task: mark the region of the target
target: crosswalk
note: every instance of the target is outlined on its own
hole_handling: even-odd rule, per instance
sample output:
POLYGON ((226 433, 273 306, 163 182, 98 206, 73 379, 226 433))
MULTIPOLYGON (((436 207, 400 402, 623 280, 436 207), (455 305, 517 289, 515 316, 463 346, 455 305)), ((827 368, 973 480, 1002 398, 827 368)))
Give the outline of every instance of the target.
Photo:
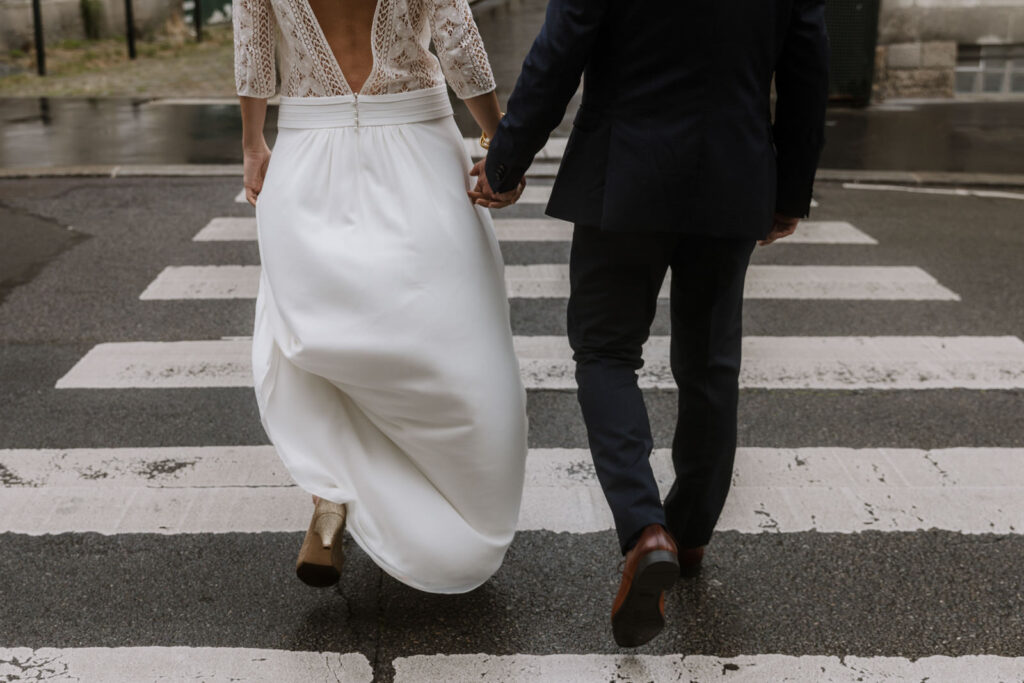
MULTIPOLYGON (((504 646, 469 634, 452 646, 432 643, 429 632, 411 637, 412 650, 389 656, 321 639, 309 647, 293 640, 281 645, 184 638, 125 640, 112 647, 89 647, 90 640, 0 642, 0 680, 144 681, 156 679, 226 681, 565 681, 1024 681, 1024 657, 955 648, 956 656, 946 656, 942 642, 931 652, 848 652, 833 645, 778 650, 681 653, 670 649, 625 655, 600 634, 574 649, 527 638, 504 646)), ((286 533, 297 542, 310 517, 309 495, 294 485, 270 444, 231 442, 227 433, 224 442, 185 446, 173 443, 31 448, 0 446, 0 531, 38 542, 62 534, 74 539, 182 538, 202 549, 224 538, 256 540, 286 533)), ((1024 448, 969 444, 922 448, 835 444, 823 433, 820 443, 745 445, 738 450, 732 489, 718 529, 747 544, 794 538, 916 538, 944 532, 959 538, 1018 537, 1024 532, 1024 448)), ((741 386, 749 392, 805 392, 808 407, 819 395, 903 395, 909 403, 933 392, 1024 391, 1024 342, 1017 336, 972 334, 964 329, 960 335, 745 336, 741 386)), ((794 257, 840 255, 843 263, 760 263, 755 256, 745 294, 751 306, 776 302, 854 302, 864 306, 964 306, 960 293, 915 263, 875 263, 873 254, 887 249, 870 227, 833 218, 803 222, 797 234, 779 245, 811 245, 812 251, 793 250, 794 257)), ((251 387, 250 338, 226 335, 218 338, 124 338, 92 342, 56 377, 52 389, 60 396, 131 396, 135 392, 218 391, 251 387)), ((536 544, 581 544, 592 538, 611 539, 612 522, 584 442, 568 444, 532 444, 529 456, 516 552, 529 555, 536 544)), ((504 245, 523 249, 524 262, 505 266, 509 297, 525 307, 568 297, 568 274, 564 246, 573 233, 570 225, 540 215, 551 185, 535 180, 518 211, 495 219, 496 236, 504 245)), ((198 307, 219 299, 232 306, 251 306, 259 278, 259 265, 178 261, 152 273, 148 284, 131 293, 140 305, 198 307)), ((523 334, 515 328, 515 347, 530 400, 574 393, 572 353, 561 334, 523 334)), ((195 253, 257 240, 255 218, 243 214, 234 191, 224 194, 218 215, 191 227, 195 253)), ((667 336, 653 336, 646 346, 640 385, 651 392, 674 392, 667 336)), ((663 494, 672 483, 671 453, 660 443, 651 460, 663 494)), ((493 591, 529 591, 507 575, 493 591)), ((564 149, 564 141, 554 141, 542 158, 554 161, 564 149)), ((291 557, 266 557, 286 575, 291 557)), ((467 612, 484 627, 489 617, 485 609, 467 612)), ((486 591, 483 600, 502 601, 486 591)))

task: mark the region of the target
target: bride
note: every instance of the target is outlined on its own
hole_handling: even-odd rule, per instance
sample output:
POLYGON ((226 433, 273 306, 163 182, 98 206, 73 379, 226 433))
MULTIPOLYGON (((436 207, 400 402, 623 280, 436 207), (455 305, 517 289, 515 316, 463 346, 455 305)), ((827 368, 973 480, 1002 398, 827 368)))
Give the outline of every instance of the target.
MULTIPOLYGON (((245 195, 255 205, 262 269, 256 306, 252 358, 256 395, 263 426, 296 484, 313 494, 314 511, 296 566, 300 580, 321 587, 337 582, 343 559, 341 537, 346 524, 354 540, 385 572, 415 588, 436 593, 466 592, 482 584, 499 568, 516 528, 523 483, 526 439, 525 395, 513 346, 501 256, 488 211, 469 200, 471 163, 453 118, 444 79, 467 105, 488 141, 501 117, 491 69, 467 0, 234 0, 236 87, 242 103, 245 195), (268 98, 276 92, 275 48, 280 54, 281 98, 273 155, 262 136, 268 98)), ((487 202, 496 209, 510 202, 487 202)))

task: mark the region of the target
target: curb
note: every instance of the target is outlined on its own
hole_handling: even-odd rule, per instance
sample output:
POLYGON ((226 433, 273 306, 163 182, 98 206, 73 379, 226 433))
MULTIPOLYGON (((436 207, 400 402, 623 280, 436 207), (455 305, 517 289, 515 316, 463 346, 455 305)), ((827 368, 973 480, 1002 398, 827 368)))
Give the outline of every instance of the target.
MULTIPOLYGON (((241 176, 242 164, 176 164, 172 165, 92 165, 48 167, 0 168, 0 179, 62 178, 71 177, 103 177, 112 178, 135 177, 218 177, 241 176)), ((969 187, 1003 187, 1024 188, 1024 174, 966 173, 953 172, 819 169, 816 180, 824 182, 873 183, 910 186, 969 187)), ((538 161, 530 169, 528 176, 536 178, 553 178, 558 169, 558 161, 538 161)))

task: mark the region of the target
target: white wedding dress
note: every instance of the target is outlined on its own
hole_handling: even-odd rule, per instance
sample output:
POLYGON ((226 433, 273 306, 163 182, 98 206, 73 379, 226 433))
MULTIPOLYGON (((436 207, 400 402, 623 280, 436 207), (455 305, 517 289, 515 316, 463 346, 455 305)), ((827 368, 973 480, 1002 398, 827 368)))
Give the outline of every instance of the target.
POLYGON ((280 50, 282 84, 277 137, 256 210, 262 271, 256 307, 252 361, 257 399, 264 428, 298 486, 320 497, 348 505, 348 529, 358 544, 390 575, 418 589, 441 593, 465 592, 479 586, 498 569, 514 534, 521 500, 526 450, 525 395, 512 343, 502 261, 489 213, 468 200, 470 162, 452 116, 444 78, 463 99, 493 90, 493 78, 466 0, 379 0, 373 23, 373 70, 359 94, 352 93, 307 0, 234 0, 236 78, 239 95, 267 97, 275 93, 275 46, 280 50), (440 60, 426 49, 432 39, 440 60))

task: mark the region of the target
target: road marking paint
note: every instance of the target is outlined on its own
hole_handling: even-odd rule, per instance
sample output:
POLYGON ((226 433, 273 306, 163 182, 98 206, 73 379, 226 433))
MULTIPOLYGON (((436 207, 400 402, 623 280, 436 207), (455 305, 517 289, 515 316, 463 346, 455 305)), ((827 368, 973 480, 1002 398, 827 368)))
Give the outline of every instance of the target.
MULTIPOLYGON (((941 285, 929 274, 917 267, 898 267, 753 265, 749 267, 744 295, 749 299, 820 299, 843 300, 938 300, 959 301, 958 295, 941 285)), ((510 298, 567 298, 569 294, 569 269, 565 264, 507 266, 505 270, 510 298)), ((659 294, 663 298, 669 297, 669 276, 659 294)))
MULTIPOLYGON (((744 360, 739 382, 744 388, 849 390, 858 389, 1024 389, 1024 343, 1018 337, 891 337, 745 337, 743 343, 744 360)), ((56 388, 196 388, 252 386, 249 339, 163 342, 116 342, 96 345, 56 383, 56 388)), ((575 369, 567 341, 561 336, 517 336, 514 341, 525 385, 529 389, 575 389, 575 369)), ((675 389, 668 361, 669 338, 653 337, 645 347, 646 364, 640 375, 641 387, 675 389)))
POLYGON ((878 245, 877 241, 848 222, 840 221, 801 221, 794 234, 781 240, 776 244, 838 244, 861 245, 878 245))
POLYGON ((86 647, 82 648, 0 648, 0 680, 17 680, 103 681, 107 683, 136 683, 140 681, 173 680, 198 680, 214 682, 243 681, 266 681, 304 683, 315 681, 340 681, 346 683, 367 683, 373 680, 373 672, 369 660, 359 653, 308 652, 247 648, 187 647, 86 647))
POLYGON ((545 185, 529 184, 524 190, 517 204, 545 204, 549 201, 552 187, 551 185, 545 185))
MULTIPOLYGON (((895 266, 866 267, 862 266, 811 266, 755 265, 749 267, 744 296, 749 299, 885 300, 919 301, 924 300, 958 301, 959 297, 920 268, 895 266)), ((260 266, 223 265, 219 266, 172 266, 165 268, 139 297, 144 300, 216 299, 256 298, 260 276, 260 266)), ((562 264, 506 265, 505 274, 509 298, 569 298, 569 266, 562 264)), ((668 298, 670 278, 667 278, 659 296, 668 298)))
POLYGON ((255 241, 257 237, 256 217, 215 217, 194 236, 193 241, 255 241))
POLYGON ((861 183, 844 183, 842 188, 850 190, 867 190, 912 193, 935 195, 1009 199, 1016 200, 1024 200, 1024 194, 1001 191, 958 188, 928 188, 909 186, 861 183))
MULTIPOLYGON (((309 495, 295 486, 272 446, 0 450, 0 466, 5 475, 0 490, 0 532, 35 534, 62 533, 161 533, 289 532, 305 530, 310 512, 309 495)), ((717 529, 748 533, 809 531, 847 533, 875 530, 893 532, 934 528, 969 533, 1024 533, 1024 448, 886 449, 809 448, 790 449, 740 448, 737 452, 732 488, 717 529)), ((611 516, 595 475, 589 452, 584 449, 532 449, 528 458, 519 529, 579 533, 613 529, 611 516)), ((651 459, 662 495, 667 494, 673 479, 670 450, 657 449, 651 459)))
MULTIPOLYGON (((493 222, 498 240, 505 242, 566 242, 572 240, 573 224, 555 219, 507 219, 495 218, 493 222)), ((829 244, 878 245, 877 241, 847 222, 837 221, 802 221, 796 233, 777 244, 829 244)), ((219 217, 211 220, 193 239, 197 241, 253 241, 257 239, 256 219, 252 217, 219 217)))
POLYGON ((529 681, 539 683, 585 683, 593 681, 614 681, 624 683, 645 683, 651 681, 814 681, 822 683, 854 683, 860 681, 1020 681, 1024 672, 1024 657, 1006 657, 987 655, 972 655, 955 657, 933 656, 913 660, 901 657, 801 656, 766 654, 720 657, 701 655, 497 655, 475 654, 449 655, 437 654, 394 659, 395 683, 434 681, 460 683, 529 681))
POLYGON ((260 266, 220 265, 218 266, 196 266, 166 267, 139 297, 143 300, 192 299, 227 299, 236 298, 251 299, 256 297, 260 273, 260 266))

